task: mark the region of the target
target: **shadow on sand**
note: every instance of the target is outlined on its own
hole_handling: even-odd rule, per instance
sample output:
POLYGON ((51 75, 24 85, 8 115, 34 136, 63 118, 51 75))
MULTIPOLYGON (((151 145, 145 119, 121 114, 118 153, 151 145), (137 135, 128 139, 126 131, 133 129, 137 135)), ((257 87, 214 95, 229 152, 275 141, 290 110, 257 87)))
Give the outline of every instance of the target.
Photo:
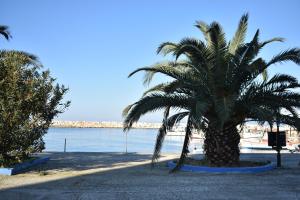
MULTIPOLYGON (((173 157, 169 155, 164 157, 165 161, 159 162, 155 168, 151 170, 149 162, 151 155, 147 155, 132 153, 128 154, 116 153, 44 153, 51 157, 51 160, 46 164, 28 171, 24 174, 20 174, 12 177, 5 177, 0 183, 0 199, 56 199, 102 199, 106 200, 115 199, 190 199, 290 199, 299 199, 300 189, 299 185, 300 175, 300 169, 297 164, 299 161, 299 154, 289 154, 283 155, 283 163, 288 165, 283 168, 264 173, 252 174, 213 174, 182 172, 173 174, 169 174, 165 162, 173 157), (48 172, 44 175, 40 175, 40 171, 48 172)), ((275 154, 245 154, 241 158, 260 160, 272 160, 276 157, 275 154)))

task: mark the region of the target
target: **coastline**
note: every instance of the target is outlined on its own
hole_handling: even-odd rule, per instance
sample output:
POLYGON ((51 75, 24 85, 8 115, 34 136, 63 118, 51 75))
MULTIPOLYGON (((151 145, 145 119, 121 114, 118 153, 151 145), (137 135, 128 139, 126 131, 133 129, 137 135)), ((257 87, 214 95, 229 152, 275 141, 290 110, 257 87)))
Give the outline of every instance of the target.
MULTIPOLYGON (((53 128, 123 128, 123 123, 121 122, 109 122, 103 121, 103 122, 83 121, 53 121, 50 127, 53 128)), ((153 123, 139 122, 134 124, 133 124, 132 128, 139 129, 156 129, 160 128, 161 124, 162 123, 153 123)))

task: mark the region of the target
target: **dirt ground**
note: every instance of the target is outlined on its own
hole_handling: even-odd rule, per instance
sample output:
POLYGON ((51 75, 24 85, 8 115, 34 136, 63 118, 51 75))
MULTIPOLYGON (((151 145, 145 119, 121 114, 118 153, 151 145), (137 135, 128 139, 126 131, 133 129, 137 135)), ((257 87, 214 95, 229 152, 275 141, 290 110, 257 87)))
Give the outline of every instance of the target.
MULTIPOLYGON (((277 199, 300 200, 300 167, 298 164, 300 161, 300 154, 282 154, 282 168, 262 173, 252 174, 217 174, 182 172, 175 173, 170 174, 165 162, 179 156, 172 154, 165 154, 154 169, 150 168, 151 155, 131 153, 127 154, 119 153, 48 153, 39 154, 38 156, 50 156, 50 161, 47 163, 32 169, 24 173, 12 176, 0 176, 0 199, 8 200, 13 199, 102 199, 106 200, 115 199, 190 199, 237 199, 241 200, 246 199, 277 199)), ((276 161, 276 154, 242 154, 241 159, 260 161, 276 161)), ((195 157, 201 157, 200 154, 195 157)))

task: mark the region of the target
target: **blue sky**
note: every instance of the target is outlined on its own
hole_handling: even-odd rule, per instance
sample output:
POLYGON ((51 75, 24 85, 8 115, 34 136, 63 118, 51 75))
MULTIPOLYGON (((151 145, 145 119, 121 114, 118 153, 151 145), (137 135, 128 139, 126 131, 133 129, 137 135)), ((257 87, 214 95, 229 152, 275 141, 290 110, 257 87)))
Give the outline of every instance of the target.
MULTIPOLYGON (((145 89, 142 83, 143 73, 128 79, 127 75, 136 68, 149 65, 166 59, 155 53, 158 45, 165 41, 178 41, 182 38, 188 36, 202 38, 200 32, 193 26, 196 20, 201 20, 207 22, 217 21, 221 23, 229 40, 234 33, 241 15, 247 11, 250 15, 247 39, 249 40, 254 34, 258 27, 261 31, 261 39, 263 40, 278 36, 286 38, 286 42, 274 44, 265 48, 261 55, 268 58, 282 50, 293 47, 300 47, 300 22, 300 1, 285 0, 271 1, 266 0, 230 1, 212 0, 202 1, 198 0, 180 1, 169 0, 163 1, 147 1, 131 0, 123 1, 111 0, 101 1, 83 0, 79 1, 71 0, 28 0, 24 1, 10 0, 1 0, 0 24, 9 26, 13 37, 11 41, 7 42, 1 39, 1 48, 23 50, 37 55, 46 68, 50 70, 58 82, 67 86, 71 89, 65 99, 72 101, 71 107, 57 119, 64 120, 111 121, 122 121, 121 112, 125 106, 137 100, 145 89)), ((300 67, 290 63, 272 67, 269 73, 289 73, 300 79, 300 67)), ((160 113, 148 115, 140 120, 144 121, 159 122, 161 118, 160 113)), ((164 77, 157 77, 156 82, 164 81, 164 77)))

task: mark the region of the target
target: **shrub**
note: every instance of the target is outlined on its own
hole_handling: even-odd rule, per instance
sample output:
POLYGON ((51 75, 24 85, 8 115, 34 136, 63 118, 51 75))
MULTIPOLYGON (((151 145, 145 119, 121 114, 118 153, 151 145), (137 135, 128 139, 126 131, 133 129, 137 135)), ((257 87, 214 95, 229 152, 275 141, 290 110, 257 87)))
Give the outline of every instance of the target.
POLYGON ((10 51, 2 50, 0 53, 0 165, 6 166, 27 159, 31 153, 43 151, 44 147, 43 135, 47 132, 53 118, 64 111, 71 103, 68 101, 62 104, 62 99, 68 89, 61 85, 55 83, 55 79, 50 76, 50 71, 42 71, 42 65, 35 56, 24 52, 16 51, 10 51))

